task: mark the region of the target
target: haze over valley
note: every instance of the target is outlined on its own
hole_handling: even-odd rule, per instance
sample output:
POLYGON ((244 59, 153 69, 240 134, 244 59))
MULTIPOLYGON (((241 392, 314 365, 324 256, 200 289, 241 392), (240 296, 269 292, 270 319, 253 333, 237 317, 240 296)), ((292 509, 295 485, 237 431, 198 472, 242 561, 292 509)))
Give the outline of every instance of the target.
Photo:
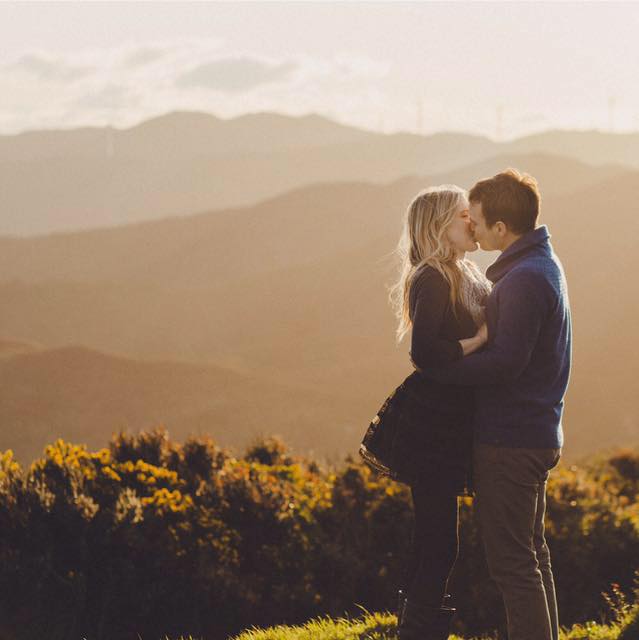
MULTIPOLYGON (((163 423, 177 440, 191 433, 207 433, 224 446, 243 447, 258 434, 280 434, 297 451, 335 458, 355 453, 366 426, 388 392, 410 372, 408 337, 397 347, 394 342, 395 319, 388 304, 386 288, 396 276, 392 253, 400 232, 403 211, 417 191, 431 184, 455 183, 465 187, 510 165, 531 173, 538 179, 543 197, 541 223, 548 224, 568 276, 574 323, 574 367, 565 413, 566 455, 573 458, 609 447, 637 444, 639 432, 633 377, 639 354, 633 330, 638 298, 635 240, 639 227, 634 205, 639 197, 639 135, 579 131, 551 132, 504 143, 466 134, 384 135, 341 125, 319 116, 295 118, 274 114, 258 114, 226 121, 205 114, 173 113, 127 130, 82 129, 52 132, 37 131, 0 138, 2 212, 0 246, 0 416, 0 449, 12 448, 25 463, 57 436, 99 447, 120 427, 135 431, 163 423)), ((473 256, 483 268, 496 257, 479 252, 473 256)))

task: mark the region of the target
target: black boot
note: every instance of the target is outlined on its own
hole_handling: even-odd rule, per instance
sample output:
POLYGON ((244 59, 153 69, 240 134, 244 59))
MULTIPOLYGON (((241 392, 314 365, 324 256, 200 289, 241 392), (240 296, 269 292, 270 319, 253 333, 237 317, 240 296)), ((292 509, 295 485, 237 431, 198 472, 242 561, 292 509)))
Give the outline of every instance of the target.
POLYGON ((397 593, 397 614, 396 612, 397 618, 397 627, 399 628, 403 619, 404 609, 406 602, 406 593, 404 589, 400 588, 397 593))
POLYGON ((408 598, 406 601, 400 626, 398 636, 400 640, 448 640, 451 621, 456 609, 448 607, 435 607, 423 605, 408 598))

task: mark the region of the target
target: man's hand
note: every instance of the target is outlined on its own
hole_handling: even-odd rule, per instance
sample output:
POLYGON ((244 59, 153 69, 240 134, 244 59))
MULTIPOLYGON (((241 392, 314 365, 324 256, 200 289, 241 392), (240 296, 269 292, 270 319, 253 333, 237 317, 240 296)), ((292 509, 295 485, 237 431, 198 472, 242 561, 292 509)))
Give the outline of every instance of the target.
POLYGON ((459 340, 463 351, 464 356, 470 355, 482 347, 487 342, 488 336, 487 326, 484 322, 473 337, 466 339, 459 340))
POLYGON ((517 379, 527 367, 538 339, 543 324, 553 304, 553 292, 541 274, 523 272, 509 277, 501 286, 500 291, 499 311, 496 326, 491 326, 491 339, 489 343, 485 342, 481 351, 473 352, 480 340, 487 338, 486 328, 482 326, 472 338, 460 342, 466 356, 444 367, 423 367, 423 375, 442 383, 472 385, 503 384, 517 379))

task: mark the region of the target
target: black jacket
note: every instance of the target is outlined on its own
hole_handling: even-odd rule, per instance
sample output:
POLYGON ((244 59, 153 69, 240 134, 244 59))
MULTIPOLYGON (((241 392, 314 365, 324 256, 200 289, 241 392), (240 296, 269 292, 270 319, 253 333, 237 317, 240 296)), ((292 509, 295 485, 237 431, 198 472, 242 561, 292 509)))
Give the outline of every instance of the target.
MULTIPOLYGON (((452 484, 461 495, 471 486, 472 422, 474 407, 474 391, 470 387, 443 383, 428 379, 416 370, 404 383, 414 398, 411 427, 405 434, 405 455, 420 472, 420 476, 434 482, 452 484)), ((464 356, 459 340, 474 336, 477 328, 469 312, 461 305, 457 305, 455 314, 450 299, 450 288, 443 276, 434 268, 425 265, 413 278, 409 295, 409 311, 412 322, 412 332, 410 356, 417 369, 445 365, 464 356)))

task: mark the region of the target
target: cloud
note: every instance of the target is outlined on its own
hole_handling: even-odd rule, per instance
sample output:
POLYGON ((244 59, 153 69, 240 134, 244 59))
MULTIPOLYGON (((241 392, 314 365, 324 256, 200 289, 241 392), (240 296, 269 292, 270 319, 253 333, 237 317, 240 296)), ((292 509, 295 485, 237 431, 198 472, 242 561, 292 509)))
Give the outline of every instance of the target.
POLYGON ((119 128, 133 126, 146 119, 175 110, 212 112, 223 118, 231 118, 249 112, 273 111, 294 116, 316 112, 364 126, 376 125, 381 110, 394 110, 384 89, 390 65, 382 59, 373 59, 351 51, 337 51, 325 56, 302 53, 280 58, 268 58, 248 48, 232 48, 219 37, 164 39, 122 43, 116 47, 86 49, 56 54, 38 50, 26 50, 0 68, 0 94, 4 97, 0 113, 0 129, 2 133, 13 133, 29 129, 111 125, 119 128))
POLYGON ((50 80, 60 82, 72 82, 90 74, 92 70, 88 67, 76 66, 58 58, 54 58, 38 53, 27 53, 19 58, 18 60, 9 66, 9 69, 30 74, 42 80, 50 80))
POLYGON ((123 62, 123 66, 133 68, 143 66, 156 61, 163 57, 168 52, 160 48, 148 47, 143 47, 134 51, 127 55, 123 62))
POLYGON ((518 125, 543 125, 547 123, 548 119, 545 114, 538 112, 532 113, 526 113, 516 118, 515 121, 518 125))
POLYGON ((289 79, 297 67, 296 63, 290 61, 279 64, 266 63, 256 58, 244 57, 230 57, 217 60, 199 65, 176 79, 176 87, 202 87, 230 93, 239 93, 248 91, 258 86, 285 81, 289 79))
POLYGON ((75 101, 75 107, 80 108, 104 110, 116 109, 128 104, 130 106, 133 102, 133 98, 130 91, 127 87, 116 84, 110 83, 93 92, 89 93, 83 95, 75 101))

